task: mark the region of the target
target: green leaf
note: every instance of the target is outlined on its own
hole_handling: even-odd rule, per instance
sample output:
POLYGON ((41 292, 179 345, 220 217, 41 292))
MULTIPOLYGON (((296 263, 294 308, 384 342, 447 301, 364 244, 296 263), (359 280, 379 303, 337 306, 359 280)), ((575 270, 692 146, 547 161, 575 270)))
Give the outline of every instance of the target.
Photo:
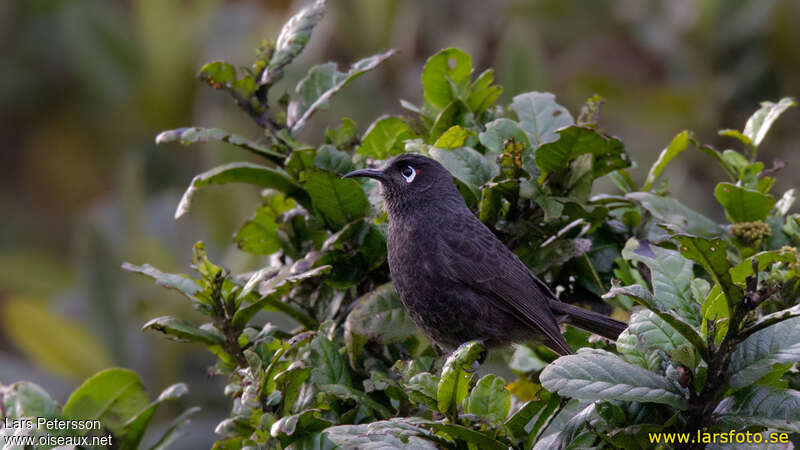
POLYGON ((655 163, 651 167, 642 190, 645 191, 650 191, 655 181, 669 162, 680 154, 688 147, 692 140, 692 134, 689 130, 684 130, 673 138, 671 142, 667 147, 663 149, 655 163))
POLYGON ((520 127, 528 134, 532 143, 536 147, 559 140, 558 129, 574 125, 574 120, 568 110, 557 103, 553 94, 533 91, 515 96, 510 107, 517 115, 520 127))
POLYGON ((330 271, 331 266, 320 266, 313 269, 299 273, 292 272, 289 268, 285 268, 259 286, 259 292, 262 296, 259 300, 251 304, 243 305, 237 310, 232 319, 233 325, 242 329, 256 313, 265 309, 283 312, 307 328, 312 329, 316 328, 317 322, 306 313, 291 304, 280 300, 293 287, 305 280, 322 275, 330 271))
POLYGON ((148 321, 142 328, 142 332, 149 329, 163 333, 170 339, 179 342, 198 342, 207 345, 222 345, 224 342, 224 338, 217 330, 212 327, 197 327, 188 321, 170 316, 162 316, 148 321))
POLYGON ((150 404, 139 376, 131 370, 118 368, 112 368, 101 371, 89 378, 71 394, 63 408, 65 416, 75 419, 92 420, 101 420, 108 429, 116 435, 122 435, 125 424, 134 418, 150 404))
POLYGON ((492 374, 488 374, 481 378, 472 390, 467 401, 467 412, 487 420, 496 425, 502 423, 507 417, 510 407, 510 393, 505 388, 505 380, 492 374))
POLYGON ((750 386, 722 400, 713 413, 717 417, 725 424, 733 429, 743 429, 755 426, 762 426, 770 428, 795 432, 800 432, 800 392, 794 390, 760 386, 750 386))
POLYGON ((328 144, 320 146, 314 160, 314 164, 316 167, 326 171, 335 173, 339 175, 343 175, 355 169, 354 165, 349 154, 339 150, 332 145, 326 145, 328 144))
POLYGON ((327 144, 330 144, 336 147, 346 147, 357 141, 357 129, 354 121, 345 117, 339 127, 334 129, 327 129, 325 138, 327 144))
POLYGON ((423 404, 433 411, 436 411, 438 407, 437 397, 439 378, 427 372, 422 372, 411 377, 405 385, 406 388, 412 401, 423 404))
POLYGON ((203 298, 197 295, 203 292, 203 287, 193 279, 185 275, 165 273, 160 271, 148 264, 138 266, 127 262, 122 264, 122 269, 132 272, 138 273, 149 277, 155 280, 156 284, 163 287, 176 290, 195 303, 205 305, 208 303, 203 298))
POLYGON ((442 109, 457 97, 453 91, 451 83, 457 86, 468 84, 472 69, 472 59, 468 54, 456 48, 448 48, 440 51, 426 61, 422 74, 422 81, 425 99, 432 105, 442 109))
POLYGON ((747 386, 772 371, 774 365, 788 363, 800 362, 800 318, 792 318, 770 326, 754 333, 737 346, 733 354, 728 371, 731 376, 729 384, 734 388, 747 386))
POLYGON ((304 207, 309 207, 309 199, 302 187, 285 172, 280 169, 267 167, 245 162, 236 162, 214 168, 194 177, 189 187, 185 192, 176 210, 175 219, 179 218, 188 212, 192 198, 199 188, 211 185, 233 183, 238 182, 251 184, 262 187, 275 189, 293 198, 304 207))
POLYGON ((531 142, 528 136, 516 122, 506 118, 500 118, 486 124, 486 131, 479 134, 479 140, 484 147, 497 156, 503 153, 508 142, 511 140, 518 144, 522 144, 525 148, 531 148, 531 142))
POLYGON ((365 406, 373 410, 382 418, 387 418, 393 415, 387 407, 377 402, 364 393, 349 387, 337 384, 321 385, 320 388, 321 390, 338 398, 348 400, 353 400, 359 405, 365 406))
POLYGON ((285 157, 285 155, 274 150, 269 147, 223 129, 215 128, 189 127, 164 131, 158 134, 156 138, 156 144, 162 144, 174 142, 179 142, 183 145, 188 145, 199 142, 207 142, 210 140, 224 142, 277 162, 282 162, 285 157))
POLYGON ((426 422, 422 419, 412 418, 393 418, 388 420, 377 421, 356 425, 339 425, 328 428, 316 435, 310 436, 303 441, 304 447, 293 444, 293 448, 316 449, 382 449, 435 450, 442 447, 436 444, 444 440, 436 436, 430 431, 419 425, 426 422))
POLYGON ((149 450, 165 450, 184 434, 186 426, 190 423, 190 417, 195 414, 201 411, 201 407, 192 407, 183 412, 175 419, 172 422, 162 436, 149 450))
POLYGON ((681 253, 686 257, 700 264, 720 287, 727 301, 729 311, 733 311, 733 306, 739 303, 743 295, 742 289, 734 284, 729 272, 731 265, 727 258, 727 242, 719 238, 707 239, 695 236, 677 235, 673 238, 679 243, 681 253))
POLYGON ((732 129, 722 129, 724 130, 719 130, 718 135, 723 136, 730 137, 739 140, 740 142, 748 147, 752 147, 753 144, 750 138, 742 134, 740 131, 732 129))
POLYGON ((691 369, 695 369, 696 363, 693 347, 687 339, 652 311, 644 309, 633 313, 630 318, 627 332, 634 340, 636 350, 625 354, 627 360, 647 368, 651 368, 647 361, 650 354, 662 351, 672 354, 679 354, 684 356, 682 361, 691 369), (628 354, 634 357, 628 359, 628 354), (641 358, 636 357, 641 354, 641 358))
POLYGON ((777 103, 766 101, 761 103, 761 108, 754 113, 748 120, 744 129, 743 134, 750 139, 755 147, 758 147, 771 127, 774 121, 785 111, 790 107, 798 105, 793 98, 785 97, 777 103))
POLYGON ((37 417, 53 417, 59 414, 58 407, 48 393, 42 388, 35 383, 24 381, 20 381, 7 386, 0 384, 0 408, 3 412, 3 418, 12 418, 16 419, 26 417, 30 418, 37 417))
POLYGON ((197 77, 216 89, 223 89, 229 93, 234 99, 238 106, 248 112, 263 112, 263 107, 254 96, 258 87, 254 78, 249 72, 245 70, 241 77, 237 75, 237 71, 231 64, 221 61, 207 63, 202 67, 197 77))
POLYGON ((566 199, 559 197, 550 196, 545 189, 541 186, 537 180, 533 179, 520 181, 520 196, 524 198, 528 198, 535 202, 540 207, 544 213, 545 219, 548 222, 559 218, 563 212, 566 199))
POLYGON ((311 358, 310 360, 312 369, 311 380, 316 386, 321 387, 326 385, 337 384, 347 386, 351 386, 351 378, 347 363, 344 358, 339 352, 339 347, 326 337, 319 333, 311 342, 310 346, 311 352, 311 358))
POLYGON ((297 414, 289 416, 284 416, 273 423, 270 429, 270 436, 277 438, 286 446, 294 440, 300 437, 323 430, 334 424, 328 420, 323 418, 321 412, 317 409, 310 409, 297 414))
POLYGON ((612 287, 609 292, 602 296, 605 300, 620 295, 625 295, 631 298, 639 304, 650 310, 679 333, 695 347, 703 359, 707 361, 711 358, 705 340, 693 326, 671 312, 663 310, 658 304, 650 292, 640 285, 634 285, 625 287, 612 287))
POLYGON ((395 117, 386 117, 377 120, 371 124, 365 133, 362 139, 362 145, 358 148, 357 153, 374 159, 383 160, 404 152, 404 141, 415 138, 415 134, 410 128, 402 119, 395 117))
POLYGON ((753 260, 758 260, 758 271, 765 271, 771 264, 779 262, 792 263, 797 261, 797 253, 789 249, 776 250, 760 252, 746 259, 729 270, 733 282, 744 286, 747 276, 754 275, 753 268, 753 260))
POLYGON ((609 400, 634 401, 648 403, 663 403, 679 409, 685 409, 687 405, 686 400, 673 384, 664 377, 627 362, 612 353, 598 350, 591 350, 572 355, 562 356, 546 367, 539 377, 544 388, 559 395, 589 400, 609 400))
POLYGON ((474 131, 462 127, 458 125, 454 125, 442 134, 436 141, 434 145, 436 147, 446 149, 452 149, 462 147, 469 136, 475 135, 474 131))
POLYGON ((305 188, 310 196, 314 209, 318 211, 327 224, 336 231, 350 222, 364 217, 368 204, 366 196, 359 183, 352 179, 343 179, 332 173, 319 170, 307 172, 305 188))
POLYGON ((430 156, 439 162, 457 179, 463 183, 474 193, 476 198, 480 198, 479 188, 487 183, 500 173, 499 166, 493 161, 471 148, 465 147, 449 150, 434 147, 430 149, 430 156))
POLYGON ((283 77, 283 69, 295 59, 302 51, 310 39, 313 28, 320 22, 325 13, 327 0, 318 0, 311 5, 298 12, 285 23, 277 39, 274 51, 260 81, 260 85, 272 85, 283 77))
POLYGON ((355 363, 363 345, 370 340, 385 345, 403 341, 418 334, 417 327, 407 315, 392 283, 386 283, 361 297, 347 316, 344 331, 346 344, 350 358, 351 364, 355 363))
POLYGON ((664 197, 645 192, 635 192, 626 195, 626 197, 635 201, 650 212, 659 222, 671 225, 688 234, 704 237, 713 237, 723 235, 723 230, 717 223, 697 212, 687 207, 676 199, 669 197, 664 197))
POLYGON ((653 287, 653 296, 662 309, 680 311, 680 315, 696 326, 700 324, 699 308, 697 303, 691 296, 691 282, 694 277, 692 261, 683 257, 680 252, 650 245, 647 241, 638 241, 634 238, 630 238, 621 252, 625 260, 643 263, 650 268, 650 280, 653 287))
POLYGON ((484 347, 477 341, 472 341, 462 345, 450 355, 448 357, 444 364, 437 390, 437 402, 439 411, 447 413, 456 410, 467 396, 470 382, 473 376, 468 370, 472 370, 472 364, 479 359, 480 355, 485 351, 484 347))
POLYGON ((557 131, 558 140, 542 144, 535 152, 535 160, 540 172, 544 175, 566 169, 571 161, 584 154, 593 154, 592 173, 593 178, 598 178, 613 171, 625 168, 631 165, 630 159, 624 150, 621 141, 615 138, 603 135, 592 129, 575 126, 571 126, 557 131))
POLYGON ((487 69, 474 81, 470 87, 470 92, 467 100, 467 104, 474 114, 479 114, 489 108, 497 99, 503 91, 502 86, 490 85, 494 80, 494 73, 492 69, 487 69))
POLYGON ((428 141, 434 141, 444 134, 450 128, 457 125, 470 125, 472 115, 465 103, 460 100, 454 100, 439 112, 430 128, 428 136, 428 141))
POLYGON ((264 204, 259 207, 253 216, 249 218, 233 236, 233 240, 241 250, 249 253, 261 255, 268 255, 276 252, 282 248, 285 239, 278 235, 279 231, 278 218, 283 213, 297 207, 296 203, 292 199, 288 199, 279 193, 275 193, 264 199, 264 204))
POLYGON ((54 313, 46 303, 38 300, 15 297, 6 297, 0 305, 0 323, 4 333, 18 349, 22 350, 31 360, 52 372, 71 377, 82 378, 112 364, 112 359, 106 346, 96 336, 89 332, 86 325, 68 319, 54 313))
POLYGON ((138 448, 152 417, 155 413, 159 405, 167 401, 174 400, 184 396, 188 393, 188 388, 184 383, 179 383, 168 387, 161 393, 157 399, 149 404, 147 408, 141 411, 129 420, 123 426, 125 431, 120 435, 116 436, 117 440, 116 445, 125 450, 134 450, 138 448))
POLYGON ((394 49, 362 59, 353 64, 347 72, 338 71, 335 63, 331 63, 315 66, 310 70, 307 76, 300 81, 297 87, 297 92, 301 96, 300 115, 296 121, 287 123, 291 129, 291 133, 295 134, 304 127, 309 119, 317 110, 326 108, 331 97, 340 91, 349 83, 363 74, 374 69, 384 61, 397 52, 394 49))
POLYGON ((764 221, 776 203, 774 197, 768 194, 764 194, 758 191, 737 186, 730 183, 718 183, 714 191, 714 196, 724 208, 728 219, 734 223, 758 221, 764 221))

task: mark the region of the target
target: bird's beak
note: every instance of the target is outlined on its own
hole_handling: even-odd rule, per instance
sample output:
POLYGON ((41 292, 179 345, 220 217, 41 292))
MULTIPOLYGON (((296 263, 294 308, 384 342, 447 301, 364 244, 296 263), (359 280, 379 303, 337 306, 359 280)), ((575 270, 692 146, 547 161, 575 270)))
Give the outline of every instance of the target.
POLYGON ((346 174, 341 178, 366 177, 376 179, 380 181, 384 180, 385 176, 383 171, 376 169, 359 169, 346 174))

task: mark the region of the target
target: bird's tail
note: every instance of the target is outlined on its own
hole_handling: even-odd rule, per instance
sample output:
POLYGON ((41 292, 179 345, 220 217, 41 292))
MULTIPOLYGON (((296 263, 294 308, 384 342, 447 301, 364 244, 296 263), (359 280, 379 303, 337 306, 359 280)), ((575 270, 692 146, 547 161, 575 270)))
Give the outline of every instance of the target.
POLYGON ((556 316, 561 315, 567 316, 565 322, 585 330, 613 340, 616 340, 622 331, 627 328, 627 324, 604 315, 552 299, 550 302, 550 308, 556 316))

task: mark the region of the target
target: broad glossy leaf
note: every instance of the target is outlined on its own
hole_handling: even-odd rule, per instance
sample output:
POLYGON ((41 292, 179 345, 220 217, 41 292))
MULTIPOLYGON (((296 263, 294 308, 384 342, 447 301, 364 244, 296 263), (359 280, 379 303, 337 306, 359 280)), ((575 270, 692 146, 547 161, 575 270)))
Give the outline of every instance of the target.
POLYGON ((318 387, 335 384, 347 386, 351 386, 351 379, 348 365, 344 358, 339 352, 339 347, 326 337, 319 333, 312 341, 310 345, 311 353, 311 365, 312 369, 311 378, 312 382, 318 387))
POLYGON ((417 327, 406 313, 395 289, 392 283, 386 283, 361 297, 348 315, 345 324, 345 339, 351 363, 356 361, 363 345, 368 341, 373 341, 383 344, 389 344, 403 341, 418 334, 417 327))
POLYGON ((689 130, 684 130, 673 138, 671 142, 667 147, 663 149, 658 158, 649 171, 646 181, 642 188, 643 191, 649 191, 655 181, 670 161, 676 157, 688 147, 692 139, 692 134, 689 130))
POLYGON ((160 332, 165 334, 167 338, 180 342, 198 342, 207 345, 222 345, 224 342, 224 337, 215 329, 207 327, 197 327, 188 321, 170 316, 161 316, 148 321, 142 328, 142 332, 149 329, 160 332))
POLYGON ((800 432, 800 391, 762 386, 752 386, 744 389, 727 398, 723 399, 715 410, 714 415, 719 417, 722 422, 734 429, 744 429, 755 425, 796 432, 800 432))
POLYGON ((560 395, 589 400, 616 400, 661 403, 680 409, 686 408, 687 404, 682 394, 664 377, 632 364, 611 353, 598 350, 591 350, 561 357, 546 367, 540 376, 540 381, 545 388, 560 395))
POLYGON ((688 234, 704 237, 713 237, 722 235, 724 230, 715 222, 709 219, 703 215, 687 207, 676 199, 669 197, 664 197, 649 193, 643 192, 635 192, 626 195, 626 197, 635 201, 650 212, 659 222, 671 225, 688 234))
POLYGON ((719 136, 724 136, 733 138, 739 140, 743 144, 751 148, 752 142, 750 138, 744 135, 740 131, 733 129, 723 129, 718 132, 719 136))
POLYGON ((732 357, 728 372, 732 375, 729 384, 733 387, 745 387, 772 371, 774 365, 778 364, 791 363, 800 361, 800 318, 792 318, 770 326, 754 333, 737 346, 732 357))
POLYGON ((494 78, 494 73, 492 69, 487 69, 474 81, 470 87, 470 92, 467 101, 468 106, 475 114, 479 114, 489 108, 497 99, 503 91, 502 86, 492 85, 494 78))
POLYGON ((358 140, 356 123, 354 121, 346 117, 344 117, 340 126, 336 128, 326 130, 325 139, 327 144, 330 144, 338 148, 348 146, 358 140))
POLYGON ((559 136, 555 131, 574 124, 574 120, 568 110, 557 103, 554 94, 534 91, 515 96, 510 107, 517 115, 520 127, 528 134, 535 147, 559 140, 559 136))
POLYGON ((438 407, 437 396, 439 378, 427 372, 423 372, 413 375, 405 384, 406 389, 408 390, 410 399, 415 402, 423 404, 433 411, 436 411, 438 407))
POLYGON ((451 102, 437 114, 429 131, 428 138, 428 142, 434 142, 440 137, 449 129, 456 125, 463 126, 471 126, 473 121, 473 116, 467 105, 463 101, 456 99, 451 102))
POLYGON ((68 377, 83 378, 112 364, 112 358, 106 345, 83 324, 57 314, 44 302, 34 299, 15 297, 5 297, 0 307, 0 323, 4 333, 28 358, 52 372, 68 377))
POLYGON ((404 152, 405 145, 405 141, 414 138, 415 134, 410 128, 406 122, 399 118, 395 117, 387 117, 376 120, 367 130, 362 139, 362 145, 358 148, 357 153, 374 159, 383 160, 404 152))
POLYGON ((300 81, 296 89, 301 98, 299 116, 296 122, 288 124, 293 135, 303 128, 313 113, 320 109, 325 109, 331 97, 340 91, 349 83, 363 74, 374 69, 381 63, 393 55, 396 51, 391 50, 359 60, 353 64, 347 72, 339 72, 335 63, 329 63, 313 67, 305 78, 300 81))
POLYGON ((662 309, 669 310, 674 309, 680 311, 682 316, 695 325, 700 325, 699 305, 691 296, 691 282, 694 277, 692 261, 682 256, 680 252, 650 245, 648 241, 638 241, 634 238, 630 238, 622 251, 622 256, 627 260, 642 263, 649 267, 654 297, 662 309))
POLYGON ((352 179, 343 179, 332 173, 319 170, 307 172, 305 188, 310 196, 313 207, 317 210, 328 225, 336 231, 348 223, 360 218, 364 217, 368 205, 366 196, 359 183, 352 179))
POLYGON ((43 417, 53 417, 59 414, 59 409, 48 393, 42 388, 34 383, 26 381, 20 381, 7 386, 0 384, 0 408, 3 412, 4 418, 43 417))
POLYGON ((286 445, 301 436, 326 429, 334 424, 328 420, 323 418, 320 410, 316 409, 309 409, 297 414, 288 416, 284 416, 273 423, 270 429, 270 435, 281 440, 286 445))
POLYGON ((758 147, 776 119, 785 111, 790 107, 798 105, 793 98, 785 97, 777 103, 766 101, 761 103, 761 108, 754 113, 748 120, 744 129, 743 134, 751 140, 754 146, 758 147))
POLYGON ((760 252, 746 259, 729 270, 733 282, 744 286, 747 277, 753 274, 753 260, 758 260, 758 271, 766 270, 771 264, 779 262, 790 263, 796 262, 797 254, 790 249, 775 250, 760 252))
POLYGON ((456 48, 448 48, 440 51, 426 61, 422 74, 422 81, 425 99, 432 105, 439 108, 445 108, 455 97, 451 83, 457 86, 468 83, 472 70, 472 59, 468 54, 456 48))
POLYGON ((157 285, 170 289, 174 289, 193 301, 203 303, 205 302, 196 296, 203 291, 202 286, 193 279, 185 275, 164 273, 148 264, 138 266, 127 262, 122 264, 122 269, 132 272, 139 273, 154 279, 157 285))
POLYGON ((710 239, 695 236, 683 235, 677 235, 673 237, 679 244, 682 255, 700 264, 720 287, 727 300, 729 310, 733 310, 733 305, 738 304, 743 295, 742 289, 734 284, 729 272, 731 265, 727 258, 727 250, 728 244, 720 238, 710 239))
POLYGON ((262 187, 275 189, 293 198, 304 207, 310 206, 308 195, 298 183, 282 170, 244 162, 236 162, 214 168, 194 177, 189 187, 185 192, 176 210, 175 219, 179 218, 188 212, 192 198, 199 188, 211 185, 234 183, 238 182, 251 184, 262 187))
POLYGON ((419 425, 427 420, 412 418, 394 418, 387 420, 377 421, 356 425, 339 425, 328 428, 304 441, 305 446, 294 446, 299 448, 316 449, 379 449, 435 450, 442 447, 436 445, 444 440, 434 435, 432 431, 423 428, 419 425))
POLYGON ((625 295, 633 299, 635 302, 651 311, 678 332, 696 348, 704 360, 708 360, 710 356, 705 340, 692 325, 670 311, 663 310, 647 289, 638 284, 636 285, 621 287, 615 286, 610 289, 608 293, 602 296, 605 299, 612 298, 619 295, 625 295))
POLYGON ((466 139, 470 136, 472 136, 476 133, 471 130, 467 129, 455 124, 442 134, 436 141, 434 145, 436 147, 446 149, 452 149, 464 146, 466 139))
POLYGON ((311 5, 298 12, 285 23, 276 41, 274 52, 263 74, 260 84, 265 85, 271 85, 283 77, 282 70, 300 54, 310 39, 313 28, 320 22, 325 13, 327 0, 318 0, 311 5))
POLYGON ((354 165, 349 154, 345 152, 338 150, 335 146, 326 144, 319 147, 319 148, 314 159, 314 165, 319 168, 326 171, 335 173, 339 175, 343 175, 355 169, 354 165))
POLYGON ((385 406, 377 402, 361 391, 339 384, 320 385, 321 390, 338 398, 346 400, 353 400, 359 405, 365 406, 371 409, 377 413, 380 418, 387 418, 392 415, 391 411, 385 406))
POLYGON ((621 143, 618 139, 603 135, 594 130, 576 126, 571 126, 557 131, 558 140, 542 144, 536 151, 535 156, 536 164, 542 174, 547 174, 560 171, 567 168, 570 162, 582 155, 589 154, 593 155, 592 176, 598 178, 613 171, 629 167, 631 162, 621 143))
POLYGON ((92 420, 97 419, 102 420, 105 426, 116 435, 122 435, 125 424, 149 406, 150 402, 144 390, 141 380, 137 374, 131 370, 118 368, 112 368, 101 371, 89 378, 71 394, 63 408, 64 415, 74 419, 92 420))
POLYGON ((269 147, 239 135, 235 134, 223 129, 215 128, 190 127, 186 128, 181 128, 165 131, 157 135, 156 140, 156 144, 162 144, 174 142, 179 142, 184 145, 189 145, 198 142, 205 142, 213 140, 227 143, 263 157, 276 161, 282 161, 286 156, 269 147))
POLYGON ((462 345, 451 354, 447 359, 444 364, 437 390, 437 400, 439 412, 448 412, 452 410, 456 410, 467 396, 470 382, 474 375, 466 370, 472 370, 472 364, 476 361, 485 350, 481 344, 475 341, 471 341, 462 345))
POLYGON ((243 328, 255 314, 264 309, 274 310, 282 312, 310 329, 316 328, 317 322, 306 313, 295 306, 282 301, 282 297, 293 287, 305 280, 322 275, 330 271, 331 266, 320 266, 304 272, 294 273, 288 268, 282 269, 279 273, 260 284, 259 289, 260 298, 252 304, 241 305, 234 315, 232 321, 234 326, 243 328))
POLYGON ((466 407, 467 412, 487 420, 491 423, 496 424, 502 423, 507 417, 510 407, 510 393, 505 387, 505 380, 493 374, 488 374, 480 379, 472 390, 467 400, 466 407))
POLYGON ((297 207, 295 201, 277 193, 265 198, 263 204, 256 210, 255 214, 248 219, 233 236, 233 240, 241 250, 252 254, 267 255, 274 253, 281 249, 285 240, 279 236, 277 219, 283 213, 297 207))
POLYGON ((463 183, 472 190, 478 199, 479 195, 478 189, 490 181, 499 174, 499 166, 493 161, 471 148, 464 147, 448 150, 434 147, 430 149, 430 156, 439 162, 457 179, 463 183))
POLYGON ((774 197, 768 194, 764 194, 758 191, 737 186, 731 183, 724 182, 718 184, 714 191, 714 196, 724 208, 728 219, 734 223, 758 221, 764 221, 776 203, 774 197))

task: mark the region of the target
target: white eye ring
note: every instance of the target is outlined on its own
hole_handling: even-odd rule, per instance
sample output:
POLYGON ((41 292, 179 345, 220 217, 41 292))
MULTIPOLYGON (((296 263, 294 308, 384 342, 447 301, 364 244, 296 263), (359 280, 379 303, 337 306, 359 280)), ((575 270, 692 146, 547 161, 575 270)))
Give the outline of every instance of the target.
POLYGON ((417 173, 415 169, 414 168, 410 166, 406 166, 403 170, 402 168, 401 175, 403 176, 407 183, 411 183, 415 178, 417 173))

